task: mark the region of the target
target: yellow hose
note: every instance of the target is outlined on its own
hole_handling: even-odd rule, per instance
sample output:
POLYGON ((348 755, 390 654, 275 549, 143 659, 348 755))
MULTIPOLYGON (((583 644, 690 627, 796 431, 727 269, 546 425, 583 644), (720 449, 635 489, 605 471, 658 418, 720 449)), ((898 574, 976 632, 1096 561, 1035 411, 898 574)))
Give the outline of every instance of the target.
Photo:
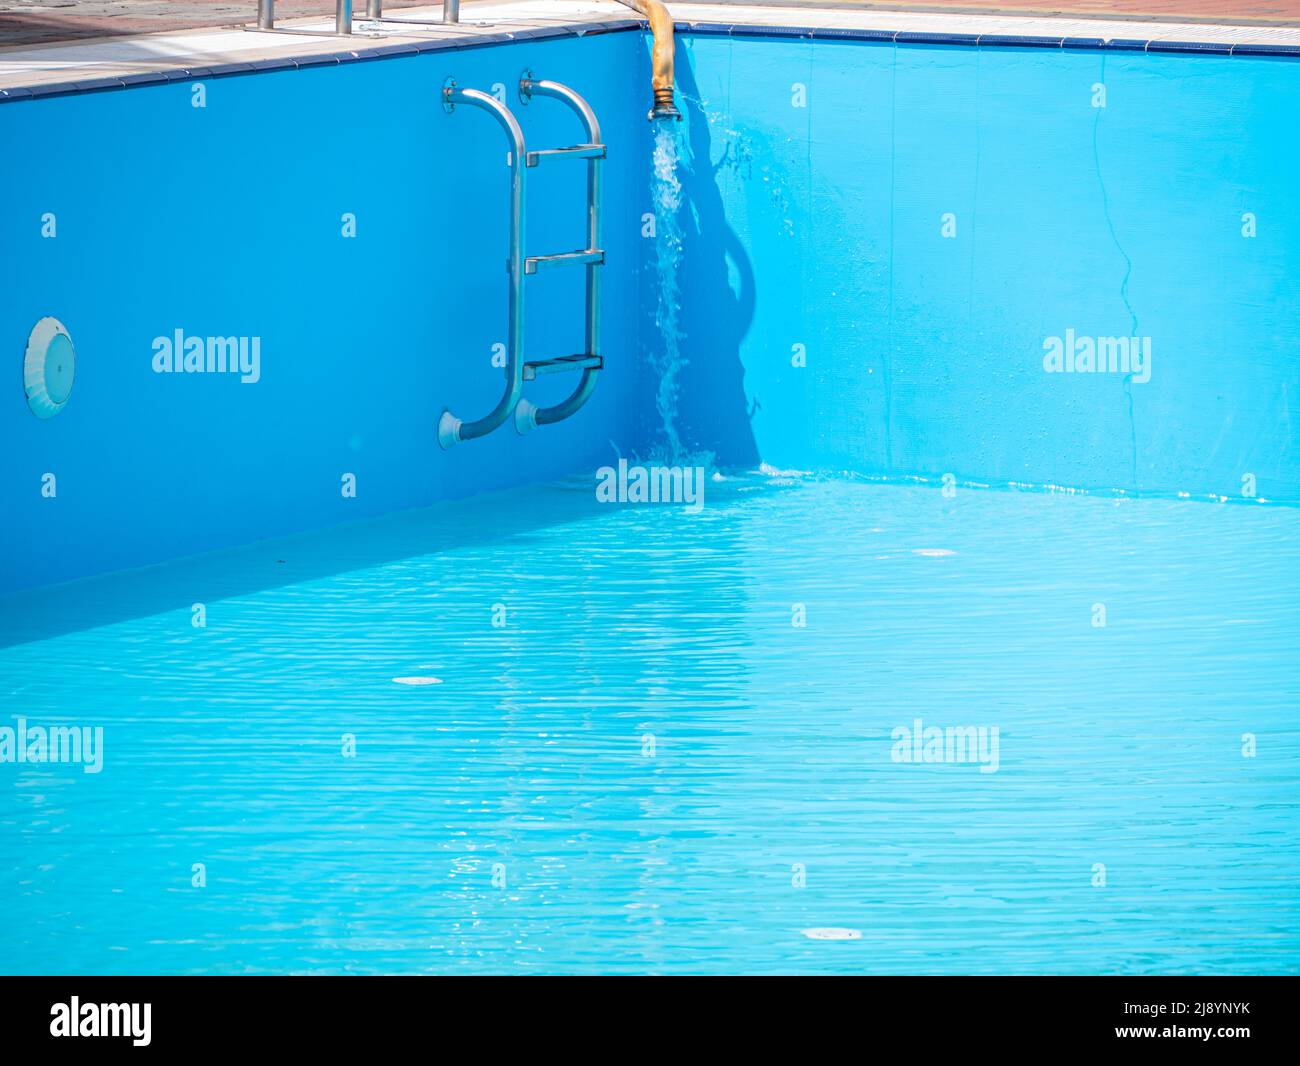
POLYGON ((652 60, 652 72, 653 105, 649 116, 651 119, 664 117, 681 119, 674 102, 674 53, 675 47, 672 17, 665 6, 657 0, 619 0, 625 5, 646 17, 649 22, 653 37, 652 60))

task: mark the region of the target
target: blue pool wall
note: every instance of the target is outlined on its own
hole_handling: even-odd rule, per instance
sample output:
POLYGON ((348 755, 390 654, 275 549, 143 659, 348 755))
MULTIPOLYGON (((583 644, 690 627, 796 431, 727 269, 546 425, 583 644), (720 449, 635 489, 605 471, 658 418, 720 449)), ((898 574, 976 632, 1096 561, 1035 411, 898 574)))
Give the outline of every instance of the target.
MULTIPOLYGON (((8 167, 0 178, 0 334, 8 338, 11 388, 0 390, 0 592, 48 584, 588 470, 633 447, 628 412, 637 404, 634 324, 643 190, 644 107, 638 34, 617 33, 555 39, 6 103, 0 110, 4 143, 30 146, 39 168, 8 167), (593 402, 573 420, 520 438, 511 425, 445 453, 436 442, 436 422, 444 405, 468 420, 488 413, 503 392, 503 371, 491 366, 493 345, 506 341, 507 138, 489 113, 465 106, 444 114, 438 90, 449 74, 465 87, 503 86, 532 148, 582 141, 579 120, 556 100, 517 103, 516 84, 523 69, 574 85, 596 108, 609 149, 605 180, 604 346, 608 363, 593 402), (45 314, 63 320, 79 351, 70 404, 48 422, 31 415, 20 386, 23 349, 32 326, 45 314), (260 337, 262 378, 154 373, 152 341, 179 328, 188 335, 260 337), (356 214, 356 238, 341 236, 345 212, 356 214), (56 474, 56 498, 41 496, 44 474, 56 474), (41 236, 45 213, 56 215, 56 238, 41 236), (344 473, 356 475, 356 497, 342 495, 344 473), (191 106, 198 83, 206 90, 206 108, 191 106)), ((585 243, 585 165, 569 162, 529 172, 528 254, 571 250, 585 243)), ((583 349, 583 271, 528 279, 527 357, 567 354, 583 349)), ((525 394, 538 403, 556 402, 577 382, 568 376, 529 384, 525 394)))
MULTIPOLYGON (((39 182, 20 168, 3 173, 1 321, 15 364, 34 321, 51 313, 68 325, 81 356, 71 404, 48 423, 33 418, 16 386, 0 399, 0 592, 14 591, 593 469, 619 455, 662 456, 655 242, 642 236, 651 201, 647 39, 642 32, 607 32, 206 79, 207 107, 192 108, 193 80, 24 101, 0 107, 0 124, 10 143, 42 145, 39 182), (593 402, 573 421, 520 439, 510 427, 444 454, 433 432, 442 407, 471 418, 495 404, 502 382, 489 357, 505 334, 506 140, 485 112, 442 113, 437 91, 448 74, 465 86, 505 86, 533 147, 572 143, 576 122, 553 101, 516 107, 512 90, 523 69, 571 83, 594 103, 611 150, 606 168, 604 345, 608 366, 593 402), (179 327, 188 334, 261 337, 262 382, 152 373, 152 339, 179 327), (340 237, 342 213, 356 213, 357 238, 340 237), (40 236, 45 212, 57 215, 58 238, 40 236), (59 478, 54 501, 39 492, 46 471, 59 478), (356 474, 356 498, 341 495, 342 474, 356 474)), ((1247 473, 1266 499, 1300 500, 1300 469, 1290 427, 1296 387, 1295 281, 1300 265, 1300 224, 1291 212, 1300 157, 1291 131, 1300 96, 1296 58, 1164 55, 1118 49, 991 47, 695 30, 679 34, 684 245, 677 427, 686 446, 727 466, 777 467, 1238 497, 1247 473), (1069 329, 1081 335, 1152 337, 1152 380, 1043 373, 1042 339, 1069 329), (1257 236, 1240 236, 1245 212, 1256 216, 1257 236), (941 236, 943 214, 955 215, 956 237, 941 236), (1095 83, 1106 85, 1106 108, 1092 107, 1095 83)), ((530 174, 529 253, 577 247, 583 222, 581 166, 530 174)), ((529 357, 580 347, 582 282, 577 272, 529 280, 529 357)), ((568 381, 530 386, 533 398, 559 397, 568 381)))
POLYGON ((687 167, 679 431, 688 445, 725 463, 765 462, 780 468, 1011 483, 1241 498, 1251 475, 1259 498, 1300 500, 1300 455, 1292 428, 1300 386, 1300 342, 1297 337, 1300 218, 1294 210, 1300 150, 1293 131, 1300 108, 1300 62, 1296 58, 1163 54, 1118 48, 977 47, 729 33, 688 35, 677 48, 692 166, 687 167), (1150 337, 1151 380, 1139 384, 1120 374, 1048 374, 1042 342, 1069 329, 1081 337, 1150 337), (1256 236, 1242 236, 1247 212, 1256 218, 1256 236), (955 219, 955 237, 943 236, 944 215, 955 219), (1105 107, 1093 107, 1097 85, 1105 85, 1105 107), (791 366, 797 344, 807 366, 791 366))

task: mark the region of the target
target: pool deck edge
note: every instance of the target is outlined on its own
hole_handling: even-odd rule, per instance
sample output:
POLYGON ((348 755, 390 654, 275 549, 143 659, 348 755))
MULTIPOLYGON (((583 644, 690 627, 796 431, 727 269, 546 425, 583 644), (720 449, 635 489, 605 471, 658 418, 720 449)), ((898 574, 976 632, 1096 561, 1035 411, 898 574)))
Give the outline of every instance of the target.
MULTIPOLYGON (((287 20, 274 35, 242 26, 182 31, 0 49, 0 103, 272 71, 283 71, 525 41, 643 30, 646 22, 621 5, 603 0, 510 0, 504 3, 466 4, 461 25, 355 22, 362 30, 350 37, 320 36, 329 26, 318 19, 287 20)), ((1250 26, 1239 24, 1148 22, 1064 16, 1025 17, 874 9, 747 7, 673 3, 678 33, 880 43, 902 46, 1019 47, 1137 51, 1191 55, 1300 58, 1300 27, 1250 26)), ((439 9, 402 9, 402 18, 431 17, 439 9)))

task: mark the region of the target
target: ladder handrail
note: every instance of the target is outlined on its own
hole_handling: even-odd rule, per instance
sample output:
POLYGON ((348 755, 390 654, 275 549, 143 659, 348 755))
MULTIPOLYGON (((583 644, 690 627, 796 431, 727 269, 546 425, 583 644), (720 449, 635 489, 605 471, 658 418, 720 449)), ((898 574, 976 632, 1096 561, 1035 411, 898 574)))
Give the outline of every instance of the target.
POLYGON ((524 174, 526 151, 523 133, 513 114, 492 95, 478 90, 459 88, 450 80, 443 90, 444 105, 450 113, 457 103, 465 103, 488 111, 501 125, 511 143, 510 165, 511 171, 511 223, 508 267, 509 279, 506 389, 501 399, 489 414, 473 422, 464 423, 446 410, 442 412, 438 428, 440 442, 445 449, 458 442, 482 437, 499 427, 510 417, 522 396, 524 285, 524 174))
MULTIPOLYGON (((551 424, 568 418, 585 404, 595 388, 599 367, 585 368, 572 394, 558 404, 540 409, 522 400, 516 415, 516 429, 522 433, 538 425, 551 424)), ((592 109, 585 99, 572 89, 558 82, 532 79, 528 74, 520 80, 519 93, 524 102, 534 95, 547 96, 564 102, 576 113, 585 126, 587 144, 603 144, 599 123, 592 109)), ((586 266, 586 303, 585 354, 599 356, 600 308, 600 279, 602 262, 589 262, 586 266)), ((603 155, 587 159, 587 251, 600 249, 601 171, 603 155)))

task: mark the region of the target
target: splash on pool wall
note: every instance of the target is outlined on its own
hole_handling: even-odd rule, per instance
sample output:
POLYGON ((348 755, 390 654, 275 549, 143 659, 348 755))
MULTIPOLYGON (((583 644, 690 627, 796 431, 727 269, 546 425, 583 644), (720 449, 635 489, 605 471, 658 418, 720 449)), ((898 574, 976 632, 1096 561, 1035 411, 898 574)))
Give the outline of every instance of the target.
MULTIPOLYGON (((583 471, 661 449, 665 432, 656 403, 656 242, 643 234, 653 208, 652 145, 643 107, 649 43, 641 33, 610 32, 581 39, 532 40, 383 61, 212 79, 198 108, 188 82, 43 99, 0 108, 0 129, 16 144, 39 133, 51 154, 41 183, 3 176, 0 328, 16 351, 38 317, 55 314, 78 340, 77 391, 58 418, 41 424, 15 386, 0 396, 0 593, 583 471), (538 444, 505 433, 450 456, 439 452, 433 424, 441 407, 490 404, 492 347, 500 340, 505 170, 496 129, 444 121, 435 90, 450 73, 465 85, 511 85, 525 66, 572 84, 593 102, 608 141, 604 334, 608 368, 589 408, 538 444), (152 340, 178 329, 192 335, 259 338, 262 380, 152 373, 152 340)), ((1300 167, 1291 125, 1300 100, 1300 65, 1290 59, 1019 46, 989 48, 678 30, 681 349, 673 427, 685 454, 716 454, 718 464, 1030 484, 1239 497, 1247 475, 1261 498, 1300 500, 1300 461, 1289 425, 1300 365, 1292 327, 1300 237, 1286 182, 1300 167), (1101 345, 1120 338, 1150 347, 1149 381, 1105 371, 1049 373, 1044 346, 1068 335, 1101 345)), ((581 333, 576 276, 530 281, 528 356, 560 353, 581 333)), ((536 176, 528 247, 562 247, 582 191, 562 174, 536 176)), ((569 143, 568 114, 528 112, 529 145, 569 143)))

